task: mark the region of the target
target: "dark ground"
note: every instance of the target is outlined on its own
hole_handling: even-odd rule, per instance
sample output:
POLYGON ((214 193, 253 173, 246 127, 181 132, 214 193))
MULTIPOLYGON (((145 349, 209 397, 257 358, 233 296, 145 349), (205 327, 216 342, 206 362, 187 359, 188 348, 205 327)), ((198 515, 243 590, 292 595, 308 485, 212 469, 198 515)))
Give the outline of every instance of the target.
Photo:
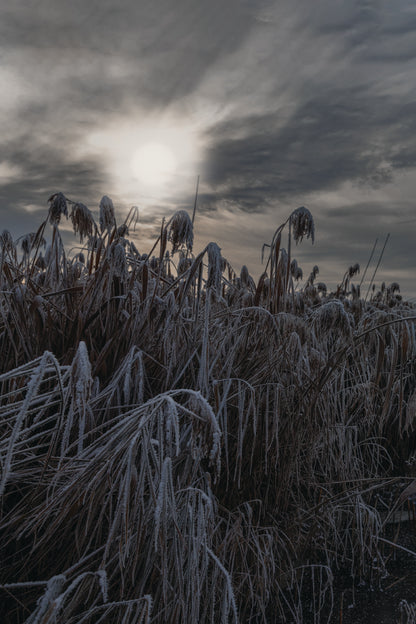
MULTIPOLYGON (((416 624, 416 618, 408 615, 400 606, 401 601, 406 600, 409 605, 416 602, 416 555, 412 555, 398 548, 385 544, 385 553, 389 558, 387 565, 388 574, 380 583, 380 589, 363 586, 341 590, 336 597, 336 604, 331 624, 416 624)), ((392 527, 392 535, 388 539, 416 553, 416 525, 414 520, 408 522, 404 522, 399 526, 392 527)))

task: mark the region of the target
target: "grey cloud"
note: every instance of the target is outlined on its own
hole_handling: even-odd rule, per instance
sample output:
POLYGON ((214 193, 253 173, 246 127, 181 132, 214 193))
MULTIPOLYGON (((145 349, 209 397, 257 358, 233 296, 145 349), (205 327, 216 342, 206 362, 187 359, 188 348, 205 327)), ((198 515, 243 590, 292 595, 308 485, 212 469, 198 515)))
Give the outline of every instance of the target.
MULTIPOLYGON (((61 71, 66 74, 66 80, 61 80, 61 97, 72 91, 79 105, 105 107, 104 95, 117 103, 129 96, 163 105, 191 92, 202 79, 206 70, 220 57, 238 48, 254 24, 253 15, 258 9, 258 3, 251 8, 250 3, 234 0, 224 3, 218 0, 208 3, 196 3, 190 0, 177 0, 174 5, 167 0, 154 0, 150 2, 127 1, 119 4, 109 1, 99 1, 62 3, 51 0, 38 3, 31 8, 30 4, 18 2, 4 9, 0 29, 3 47, 24 50, 28 61, 37 63, 39 73, 46 70, 57 82, 61 71), (120 79, 117 75, 117 63, 122 68, 126 64, 129 72, 120 79), (110 76, 109 66, 114 70, 110 76)), ((52 84, 49 97, 57 97, 52 84)))
POLYGON ((2 214, 9 212, 22 211, 25 205, 30 205, 35 212, 37 206, 40 214, 46 209, 48 197, 54 192, 61 191, 73 199, 87 203, 95 199, 104 185, 105 180, 96 162, 83 158, 78 158, 71 153, 72 144, 69 140, 66 145, 57 140, 57 146, 52 143, 45 144, 29 135, 22 135, 16 143, 11 142, 6 146, 7 162, 11 165, 18 165, 20 172, 19 178, 13 176, 0 185, 0 210, 2 214))
POLYGON ((415 105, 401 106, 394 98, 373 96, 369 93, 347 90, 336 89, 304 100, 288 119, 281 121, 279 110, 266 116, 249 116, 212 130, 210 136, 212 143, 206 175, 208 184, 223 189, 223 197, 238 199, 241 194, 245 195, 251 204, 257 200, 260 209, 265 200, 284 198, 292 194, 313 192, 325 189, 332 189, 347 181, 375 186, 391 181, 395 169, 415 166, 416 142, 414 131, 415 105))

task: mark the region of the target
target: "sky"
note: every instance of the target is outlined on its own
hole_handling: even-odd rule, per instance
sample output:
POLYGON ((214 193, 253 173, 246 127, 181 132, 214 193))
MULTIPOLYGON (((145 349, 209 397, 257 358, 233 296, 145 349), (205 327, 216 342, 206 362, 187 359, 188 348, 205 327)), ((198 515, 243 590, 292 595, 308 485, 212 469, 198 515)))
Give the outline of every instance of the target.
POLYGON ((198 174, 200 178, 195 229, 197 247, 214 240, 237 271, 245 263, 255 279, 262 273, 261 248, 272 239, 273 232, 299 206, 307 206, 315 219, 316 243, 305 241, 294 251, 306 278, 313 265, 319 265, 319 280, 334 288, 350 265, 358 262, 363 272, 377 238, 377 247, 367 275, 371 276, 387 235, 391 233, 375 282, 399 282, 403 295, 416 298, 416 6, 413 0, 130 0, 15 0, 0 7, 0 230, 9 229, 15 238, 38 228, 47 210, 47 198, 57 191, 88 206, 96 215, 102 195, 111 196, 121 222, 131 205, 139 206, 140 221, 134 234, 143 253, 164 218, 181 208, 192 211, 198 174))

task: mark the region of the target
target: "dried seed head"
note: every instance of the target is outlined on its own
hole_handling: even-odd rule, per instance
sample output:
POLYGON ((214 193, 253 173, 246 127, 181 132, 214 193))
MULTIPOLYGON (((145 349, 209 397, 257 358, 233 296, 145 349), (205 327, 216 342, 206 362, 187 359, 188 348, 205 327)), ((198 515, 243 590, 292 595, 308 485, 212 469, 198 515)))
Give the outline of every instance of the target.
POLYGON ((349 337, 352 332, 352 320, 350 315, 346 311, 342 302, 338 300, 333 300, 324 304, 319 308, 317 310, 315 314, 315 320, 317 323, 321 332, 327 332, 330 330, 335 330, 349 337))
POLYGON ((315 264, 309 276, 308 281, 309 284, 313 284, 316 278, 319 273, 319 267, 316 265, 315 264))
POLYGON ((177 271, 179 276, 186 272, 189 269, 192 264, 192 262, 191 258, 186 258, 183 254, 179 261, 177 271))
POLYGON ((92 236, 94 230, 95 224, 92 214, 88 208, 84 204, 80 203, 76 203, 73 207, 70 216, 73 225, 74 233, 79 234, 81 243, 85 236, 90 237, 92 236))
POLYGON ((293 276, 293 277, 295 280, 296 281, 302 280, 303 278, 303 272, 301 268, 299 267, 297 267, 297 269, 293 276))
POLYGON ((23 252, 25 256, 29 255, 32 249, 36 235, 35 233, 29 233, 22 238, 21 243, 21 247, 23 252))
POLYGON ((137 257, 139 260, 140 258, 140 254, 137 248, 134 243, 135 242, 130 241, 130 251, 134 253, 137 257))
POLYGON ((33 304, 36 309, 41 309, 46 302, 44 298, 43 297, 39 295, 35 295, 33 299, 33 304))
POLYGON ((314 223, 312 215, 308 209, 302 206, 293 211, 290 217, 290 221, 293 231, 293 236, 296 243, 301 242, 304 236, 312 239, 312 244, 314 241, 314 223))
POLYGON ((290 269, 292 277, 297 281, 301 280, 303 277, 303 272, 301 268, 299 267, 296 259, 293 259, 291 263, 290 269))
POLYGON ((193 227, 192 222, 187 212, 183 210, 179 210, 172 217, 168 224, 168 239, 172 244, 172 253, 174 253, 182 247, 186 247, 187 250, 191 252, 193 245, 193 227))
POLYGON ((110 260, 111 268, 115 275, 123 279, 127 279, 128 275, 128 271, 126 257, 124 247, 119 243, 115 242, 111 245, 110 252, 110 260))
POLYGON ((44 257, 41 252, 36 260, 35 264, 37 268, 38 268, 41 270, 45 270, 46 268, 46 262, 44 257))
POLYGON ((242 308, 243 307, 249 307, 253 306, 254 300, 253 294, 250 292, 246 291, 243 295, 241 301, 242 308))
POLYGON ((100 215, 99 219, 101 231, 102 232, 106 229, 109 231, 116 225, 115 218, 114 208, 112 200, 108 196, 104 195, 101 200, 99 205, 100 211, 100 215))
POLYGON ((66 198, 63 193, 59 192, 53 195, 47 200, 50 204, 49 211, 49 220, 51 224, 58 225, 60 222, 61 216, 62 214, 68 217, 68 213, 67 202, 66 198))
POLYGON ((13 252, 15 251, 15 247, 13 239, 10 232, 9 231, 5 229, 3 231, 0 236, 0 243, 3 251, 8 252, 13 252))
POLYGON ((287 252, 285 248, 281 248, 280 251, 280 255, 277 270, 281 275, 285 275, 288 267, 289 258, 287 252))
POLYGON ((71 266, 70 271, 71 275, 74 281, 75 281, 79 280, 82 274, 84 267, 80 262, 76 262, 71 266))
POLYGON ((241 269, 240 276, 241 284, 244 286, 248 286, 249 282, 249 278, 250 278, 248 269, 246 265, 243 265, 241 269))
POLYGON ((222 268, 222 261, 221 250, 217 244, 212 242, 207 245, 208 261, 208 274, 207 287, 214 287, 215 291, 219 292, 221 286, 222 268))
POLYGON ((121 238, 128 236, 129 232, 129 228, 128 227, 125 223, 118 227, 117 231, 117 235, 121 238))
POLYGON ((357 263, 349 267, 348 274, 350 278, 359 273, 360 271, 360 265, 357 263))

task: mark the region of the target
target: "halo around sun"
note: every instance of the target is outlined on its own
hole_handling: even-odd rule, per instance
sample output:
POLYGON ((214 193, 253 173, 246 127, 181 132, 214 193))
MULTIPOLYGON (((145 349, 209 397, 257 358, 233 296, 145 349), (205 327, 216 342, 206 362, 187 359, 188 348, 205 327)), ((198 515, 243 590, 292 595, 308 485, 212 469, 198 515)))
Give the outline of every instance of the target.
POLYGON ((167 146, 160 143, 145 143, 133 153, 131 161, 131 169, 134 177, 143 184, 148 185, 166 184, 172 179, 175 173, 177 162, 174 151, 167 146))

